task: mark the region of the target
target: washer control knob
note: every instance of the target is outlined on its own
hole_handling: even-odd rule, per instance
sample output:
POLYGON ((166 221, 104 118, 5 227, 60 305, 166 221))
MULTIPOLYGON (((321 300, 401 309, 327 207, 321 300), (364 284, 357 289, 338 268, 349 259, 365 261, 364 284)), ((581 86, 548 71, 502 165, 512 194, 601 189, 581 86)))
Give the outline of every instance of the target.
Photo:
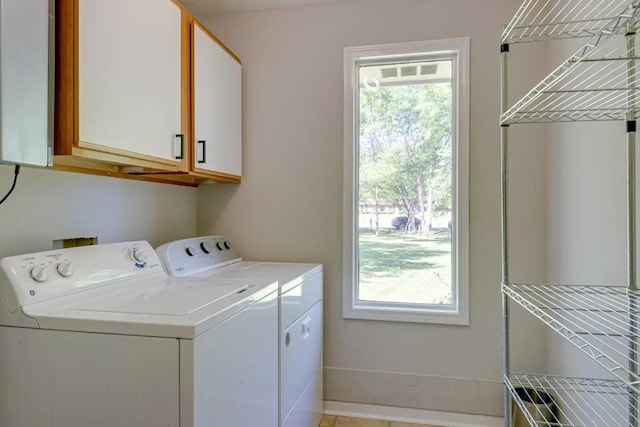
POLYGON ((227 250, 231 248, 231 244, 227 241, 225 241, 224 244, 225 249, 227 249, 227 250))
POLYGON ((134 250, 132 255, 133 255, 134 260, 138 262, 143 263, 147 260, 149 256, 147 252, 144 250, 134 250))
POLYGON ((62 276, 65 277, 69 277, 73 274, 73 270, 72 266, 70 262, 62 262, 58 264, 56 268, 58 273, 62 276))
POLYGON ((30 270, 30 274, 31 278, 37 282, 45 282, 48 278, 48 274, 45 266, 35 266, 30 270))
POLYGON ((187 247, 185 250, 186 254, 191 257, 195 256, 196 252, 194 248, 190 247, 187 247))
POLYGON ((217 242, 216 245, 217 249, 221 251, 224 249, 224 248, 221 242, 217 242))
POLYGON ((206 254, 208 254, 210 253, 212 249, 210 244, 208 242, 204 241, 200 243, 200 247, 202 251, 206 254))

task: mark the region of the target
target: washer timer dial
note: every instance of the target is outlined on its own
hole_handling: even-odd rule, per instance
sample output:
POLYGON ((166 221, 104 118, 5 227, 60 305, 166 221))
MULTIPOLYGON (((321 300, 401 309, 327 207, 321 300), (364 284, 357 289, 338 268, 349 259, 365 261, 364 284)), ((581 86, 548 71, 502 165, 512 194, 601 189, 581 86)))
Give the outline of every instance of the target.
POLYGON ((150 256, 145 247, 141 248, 137 245, 127 248, 126 249, 126 258, 134 263, 135 268, 140 269, 145 269, 148 265, 147 261, 150 256))
POLYGON ((149 255, 146 251, 142 250, 135 249, 132 254, 134 259, 138 262, 141 263, 145 263, 148 259, 149 255))

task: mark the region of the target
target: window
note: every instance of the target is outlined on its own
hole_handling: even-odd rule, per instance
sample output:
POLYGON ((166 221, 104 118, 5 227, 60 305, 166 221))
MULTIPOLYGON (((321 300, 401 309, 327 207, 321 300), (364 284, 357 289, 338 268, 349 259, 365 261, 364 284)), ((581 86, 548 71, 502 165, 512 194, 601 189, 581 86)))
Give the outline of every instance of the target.
POLYGON ((348 318, 469 325, 468 256, 468 231, 469 39, 445 40, 349 48, 345 49, 345 86, 344 237, 344 317, 348 318))

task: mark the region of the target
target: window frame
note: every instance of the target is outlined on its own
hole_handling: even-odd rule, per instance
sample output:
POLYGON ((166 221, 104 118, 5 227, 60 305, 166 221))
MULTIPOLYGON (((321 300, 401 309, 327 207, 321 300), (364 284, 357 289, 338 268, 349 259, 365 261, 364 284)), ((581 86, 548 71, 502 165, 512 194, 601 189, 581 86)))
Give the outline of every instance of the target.
POLYGON ((344 48, 344 153, 343 176, 343 318, 356 319, 458 325, 469 326, 469 95, 470 73, 470 38, 456 38, 439 40, 354 47, 344 48), (452 153, 453 174, 452 179, 452 253, 455 258, 455 264, 452 269, 452 299, 456 306, 454 310, 446 309, 441 305, 361 301, 357 301, 358 267, 358 227, 359 177, 358 162, 359 156, 358 137, 359 133, 358 120, 358 63, 365 64, 377 58, 387 60, 395 57, 404 58, 408 56, 441 58, 445 56, 453 58, 454 62, 453 88, 453 104, 454 118, 452 125, 453 138, 452 153))

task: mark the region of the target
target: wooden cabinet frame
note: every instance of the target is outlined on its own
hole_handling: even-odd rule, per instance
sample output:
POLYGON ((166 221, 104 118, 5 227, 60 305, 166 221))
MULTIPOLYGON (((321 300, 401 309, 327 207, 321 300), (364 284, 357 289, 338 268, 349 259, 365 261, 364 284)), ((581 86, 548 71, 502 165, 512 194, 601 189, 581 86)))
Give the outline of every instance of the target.
MULTIPOLYGON (((239 183, 241 177, 197 169, 195 165, 193 103, 194 96, 193 77, 193 26, 198 25, 191 14, 176 0, 171 0, 181 11, 181 91, 180 120, 184 142, 184 159, 174 161, 103 146, 80 139, 79 96, 79 0, 58 0, 56 10, 56 78, 55 101, 54 160, 53 169, 159 182, 168 182, 181 185, 196 185, 208 181, 239 183)), ((207 30, 208 34, 239 62, 239 59, 207 30)))

